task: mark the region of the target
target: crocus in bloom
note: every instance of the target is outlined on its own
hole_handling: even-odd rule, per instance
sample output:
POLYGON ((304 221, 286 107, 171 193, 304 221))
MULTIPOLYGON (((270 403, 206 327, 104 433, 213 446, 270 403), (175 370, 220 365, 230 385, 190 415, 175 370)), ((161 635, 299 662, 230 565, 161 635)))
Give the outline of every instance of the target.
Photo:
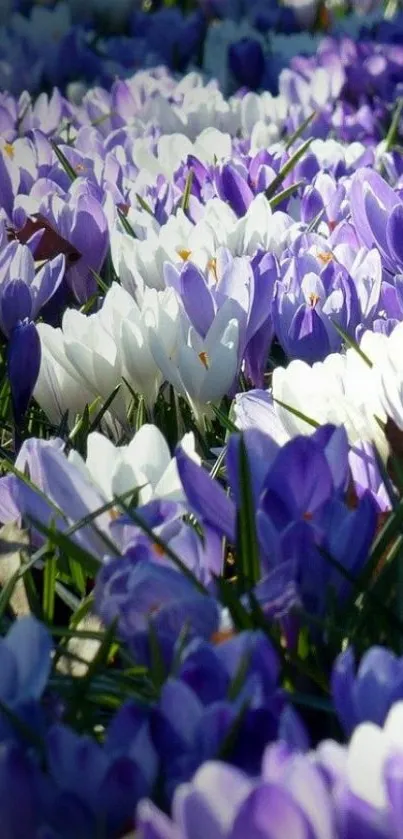
POLYGON ((265 63, 263 50, 260 42, 255 39, 245 37, 240 40, 231 44, 228 51, 228 56, 229 66, 239 86, 246 86, 253 90, 259 87, 264 71, 265 63))
POLYGON ((392 275, 399 272, 403 265, 403 253, 401 232, 403 220, 403 202, 399 196, 376 171, 366 168, 362 168, 356 172, 352 179, 350 191, 350 201, 352 218, 358 235, 363 244, 368 248, 377 247, 381 255, 384 266, 392 275))
POLYGON ((196 773, 191 781, 179 787, 173 799, 171 819, 149 801, 141 801, 137 810, 137 826, 143 839, 194 839, 197 830, 217 839, 242 839, 246 836, 297 836, 303 839, 344 839, 354 836, 376 837, 380 839, 398 839, 401 822, 401 767, 403 756, 401 737, 403 702, 398 702, 391 708, 383 729, 372 723, 364 723, 358 726, 346 747, 328 739, 319 744, 315 751, 306 754, 290 750, 283 741, 268 746, 263 757, 260 776, 252 778, 245 773, 220 761, 207 761, 196 773), (223 800, 227 804, 224 813, 223 800))
POLYGON ((358 724, 367 721, 382 726, 392 705, 397 701, 403 698, 403 660, 386 648, 379 646, 375 646, 367 649, 356 670, 353 650, 349 648, 343 652, 336 658, 332 672, 332 695, 335 708, 346 734, 350 735, 358 724))
POLYGON ((208 413, 208 404, 219 402, 233 385, 240 365, 239 352, 239 337, 240 329, 237 303, 228 298, 220 308, 203 338, 192 326, 183 323, 182 334, 179 338, 176 352, 173 358, 168 357, 161 337, 152 326, 149 330, 149 341, 153 356, 165 379, 172 384, 177 392, 188 399, 197 420, 201 421, 204 413, 208 413))

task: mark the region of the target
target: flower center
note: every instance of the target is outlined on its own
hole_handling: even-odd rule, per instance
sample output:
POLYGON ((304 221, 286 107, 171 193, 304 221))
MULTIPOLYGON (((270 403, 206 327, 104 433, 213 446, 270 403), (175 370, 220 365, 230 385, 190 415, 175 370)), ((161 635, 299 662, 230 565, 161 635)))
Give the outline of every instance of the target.
POLYGON ((14 151, 13 144, 6 142, 4 146, 4 151, 12 161, 14 158, 15 153, 14 151))
POLYGON ((152 548, 154 549, 153 550, 158 557, 160 557, 164 556, 165 551, 164 550, 161 545, 160 545, 157 543, 153 543, 152 548))
POLYGON ((330 252, 324 252, 324 251, 318 253, 318 259, 325 265, 329 263, 333 260, 333 254, 330 252))
POLYGON ((316 293, 312 292, 311 292, 308 297, 308 301, 310 306, 314 309, 315 307, 320 300, 320 298, 316 293))
POLYGON ((191 250, 185 249, 178 249, 177 252, 180 257, 184 262, 188 261, 192 254, 191 250))
POLYGON ((209 260, 207 265, 209 270, 213 273, 215 281, 216 282, 218 281, 217 272, 217 259, 214 257, 209 260))
POLYGON ((209 368, 209 360, 207 352, 203 351, 199 353, 199 358, 201 362, 207 371, 209 368))

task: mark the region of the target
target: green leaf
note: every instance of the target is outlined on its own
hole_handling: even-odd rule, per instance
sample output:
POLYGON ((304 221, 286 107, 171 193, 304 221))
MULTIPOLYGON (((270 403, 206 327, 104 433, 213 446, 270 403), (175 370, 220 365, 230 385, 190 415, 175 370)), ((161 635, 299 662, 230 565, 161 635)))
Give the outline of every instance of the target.
POLYGON ((220 577, 215 577, 215 581, 219 594, 220 601, 228 610, 231 616, 235 629, 239 632, 246 630, 253 629, 254 627, 252 618, 241 601, 237 587, 230 581, 220 577))
POLYGON ((88 433, 91 433, 96 430, 99 426, 104 416, 109 409, 120 389, 121 385, 120 382, 113 390, 109 396, 105 401, 102 406, 95 418, 89 426, 88 433))
POLYGON ((166 680, 167 676, 163 655, 158 634, 153 624, 152 619, 148 623, 148 636, 151 662, 150 663, 150 675, 155 688, 160 689, 166 680))
POLYGON ((363 591, 367 591, 370 589, 371 581, 377 568, 386 555, 387 551, 391 548, 398 538, 403 532, 403 498, 388 517, 384 525, 375 538, 370 553, 369 558, 360 576, 360 584, 363 591))
POLYGON ((229 417, 227 414, 226 414, 219 408, 213 404, 211 406, 214 413, 217 418, 220 422, 223 427, 230 433, 239 432, 239 429, 229 417))
POLYGON ((54 526, 48 527, 31 517, 29 518, 34 527, 41 533, 54 545, 64 552, 68 556, 77 562, 82 565, 83 569, 92 577, 96 576, 100 567, 100 562, 91 554, 62 532, 57 530, 54 526))
POLYGON ((297 190, 305 185, 305 181, 298 181, 285 189, 281 192, 276 194, 269 202, 272 210, 273 210, 283 201, 287 199, 293 195, 297 190))
POLYGON ((154 218, 154 214, 152 210, 149 205, 141 195, 137 193, 135 193, 136 198, 141 208, 144 210, 154 218))
POLYGON ((130 236, 135 239, 137 239, 137 237, 130 223, 125 215, 120 209, 118 206, 117 211, 118 215, 124 229, 126 233, 130 236))
POLYGON ((78 563, 74 560, 69 557, 68 560, 71 577, 72 581, 80 595, 82 598, 86 592, 86 582, 87 576, 84 571, 82 565, 78 563))
POLYGON ((221 744, 216 758, 221 761, 228 761, 230 760, 237 743, 243 720, 250 703, 250 699, 245 699, 241 706, 241 707, 223 740, 221 744))
POLYGON ((389 152, 397 139, 399 124, 403 109, 403 98, 399 98, 396 103, 390 127, 387 135, 385 139, 385 148, 386 152, 389 152))
POLYGON ((270 201, 280 187, 284 180, 304 155, 312 142, 313 138, 312 137, 305 141, 302 145, 289 159, 280 170, 278 174, 266 190, 265 193, 266 198, 270 201))
POLYGON ((252 588, 260 580, 260 559, 256 528, 255 508, 251 484, 249 461, 243 435, 241 435, 239 450, 239 477, 241 502, 237 517, 237 549, 236 553, 239 575, 247 588, 252 588))
POLYGON ((309 425, 314 428, 320 428, 320 423, 313 419, 305 415, 305 414, 274 397, 273 396, 273 401, 292 414, 309 425))
POLYGON ((298 140, 313 121, 316 116, 316 111, 313 111, 291 135, 286 139, 285 144, 285 149, 288 151, 293 144, 298 140))
POLYGON ((77 174, 76 172, 58 145, 52 140, 50 140, 50 143, 54 152, 56 155, 64 170, 73 183, 77 178, 77 174))
POLYGON ((252 655, 252 651, 247 650, 242 656, 235 674, 230 683, 227 694, 228 699, 231 703, 235 701, 240 693, 244 685, 250 664, 252 655))
POLYGON ((331 319, 332 324, 338 333, 349 347, 355 350, 365 363, 371 368, 373 367, 373 364, 366 354, 362 351, 359 345, 354 338, 349 335, 337 322, 331 319))
POLYGON ((187 176, 184 190, 181 202, 181 207, 184 212, 188 209, 191 192, 193 181, 193 171, 190 169, 187 176))
POLYGON ((306 232, 309 233, 313 232, 325 214, 325 209, 324 207, 310 223, 307 228, 306 232))
POLYGON ((43 601, 42 605, 44 617, 51 624, 54 618, 55 598, 55 591, 57 572, 57 556, 53 554, 54 555, 49 556, 45 563, 44 574, 43 601))
POLYGON ((89 269, 92 275, 96 281, 99 287, 104 294, 106 294, 108 290, 108 286, 107 285, 99 274, 99 273, 94 270, 90 265, 89 269))

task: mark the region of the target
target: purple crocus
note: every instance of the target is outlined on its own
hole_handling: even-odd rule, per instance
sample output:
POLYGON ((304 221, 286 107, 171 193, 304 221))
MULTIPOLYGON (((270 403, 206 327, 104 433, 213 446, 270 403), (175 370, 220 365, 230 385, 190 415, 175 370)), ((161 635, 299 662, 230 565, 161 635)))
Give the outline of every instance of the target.
POLYGON ((180 270, 170 265, 165 268, 165 279, 168 285, 175 287, 181 296, 185 310, 192 324, 200 335, 204 339, 218 311, 225 304, 231 303, 233 313, 240 325, 239 359, 245 358, 247 372, 256 385, 261 382, 272 337, 271 305, 274 284, 278 276, 278 265, 273 255, 258 252, 251 261, 248 257, 233 257, 229 250, 223 247, 218 249, 216 258, 212 260, 206 275, 195 265, 191 261, 187 261, 180 270))
MULTIPOLYGON (((23 519, 30 523, 37 542, 44 538, 35 529, 31 522, 36 521, 40 526, 50 527, 51 523, 55 524, 60 531, 65 531, 72 525, 104 506, 104 499, 97 489, 76 466, 69 462, 63 453, 64 444, 62 440, 56 439, 49 441, 31 438, 23 443, 15 463, 16 469, 29 476, 33 487, 14 474, 9 474, 0 479, 0 520, 4 523, 23 519)), ((101 558, 113 544, 108 536, 111 517, 106 513, 101 513, 92 524, 79 527, 71 537, 97 558, 101 558)))
POLYGON ((382 726, 390 709, 395 702, 403 698, 403 658, 397 656, 387 648, 379 646, 374 646, 367 650, 361 660, 357 669, 355 663, 353 650, 350 646, 336 658, 333 666, 331 683, 333 703, 346 734, 350 735, 357 725, 365 721, 369 721, 382 726))
POLYGON ((351 215, 358 235, 362 243, 368 248, 377 247, 382 257, 383 264, 387 271, 393 275, 401 270, 403 265, 403 253, 401 232, 403 220, 403 202, 399 196, 378 173, 368 168, 362 168, 356 172, 351 181, 350 196, 351 215))
POLYGON ((263 49, 259 41, 253 38, 245 37, 230 45, 228 52, 229 67, 240 87, 248 87, 253 90, 259 87, 263 76, 265 64, 263 49))
POLYGON ((172 822, 149 801, 140 802, 137 813, 137 823, 143 839, 193 839, 197 836, 207 835, 213 839, 243 839, 247 836, 259 837, 298 837, 302 839, 322 839, 337 836, 333 830, 334 822, 333 802, 320 770, 304 755, 292 755, 282 743, 267 749, 263 762, 262 775, 254 780, 243 772, 222 762, 208 761, 198 771, 191 782, 179 788, 174 798, 172 809, 172 822))
MULTIPOLYGON (((274 568, 283 568, 285 590, 295 584, 305 606, 315 613, 323 613, 328 589, 333 588, 342 601, 350 590, 345 580, 325 557, 327 552, 353 575, 357 574, 366 560, 377 522, 377 506, 368 493, 364 494, 356 510, 350 511, 344 500, 349 478, 348 445, 345 429, 328 425, 320 428, 309 437, 296 437, 280 448, 268 435, 256 428, 249 428, 243 435, 256 514, 256 528, 259 541, 261 563, 265 573, 274 568), (359 532, 361 538, 352 540, 352 532, 359 532)), ((237 512, 241 504, 240 457, 240 435, 232 435, 228 443, 227 472, 233 498, 227 496, 223 488, 213 480, 204 469, 191 462, 184 452, 178 450, 176 454, 179 474, 191 508, 199 519, 232 541, 235 537, 237 512)), ((278 586, 274 578, 271 586, 269 576, 264 589, 270 602, 278 596, 278 586)))
POLYGON ((36 272, 31 247, 13 241, 3 249, 0 258, 0 274, 2 278, 0 296, 0 329, 9 340, 7 352, 7 369, 10 382, 15 422, 19 425, 25 414, 39 374, 41 357, 40 340, 33 321, 59 288, 65 272, 65 259, 62 254, 47 262, 36 272))
POLYGON ((313 253, 299 254, 286 259, 281 266, 281 278, 275 287, 273 302, 273 322, 274 330, 283 348, 290 358, 299 358, 309 363, 322 360, 331 352, 339 351, 341 344, 341 338, 335 327, 334 322, 347 332, 354 331, 359 321, 359 303, 355 283, 344 266, 334 260, 332 253, 326 249, 315 257, 313 253))
POLYGON ((185 574, 166 565, 151 560, 149 548, 139 545, 128 554, 116 561, 112 558, 106 562, 97 577, 95 595, 98 614, 107 624, 117 620, 120 633, 128 640, 135 640, 136 634, 148 629, 150 620, 157 632, 175 639, 185 624, 189 624, 189 632, 203 638, 210 638, 219 627, 219 607, 215 599, 206 592, 201 592, 185 574))

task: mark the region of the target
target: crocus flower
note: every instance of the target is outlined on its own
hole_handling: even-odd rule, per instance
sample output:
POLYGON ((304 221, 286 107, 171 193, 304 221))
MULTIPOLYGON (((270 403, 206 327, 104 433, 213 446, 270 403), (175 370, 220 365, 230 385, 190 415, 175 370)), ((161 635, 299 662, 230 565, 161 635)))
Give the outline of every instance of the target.
POLYGON ((137 634, 147 630, 150 620, 157 633, 175 640, 185 624, 189 627, 189 634, 209 639, 219 627, 219 607, 215 599, 207 593, 203 594, 185 574, 168 565, 159 563, 158 554, 153 561, 147 548, 145 559, 143 545, 137 545, 131 552, 117 561, 111 558, 107 561, 97 579, 95 593, 98 614, 106 624, 117 619, 119 631, 128 642, 135 642, 137 634))
POLYGON ((360 239, 368 248, 376 246, 380 252, 385 267, 393 276, 403 264, 403 253, 401 243, 401 227, 403 215, 403 204, 399 196, 378 173, 367 168, 363 168, 357 171, 351 182, 350 195, 351 212, 353 221, 360 239))
POLYGON ((384 647, 375 646, 367 650, 361 660, 356 671, 353 651, 350 647, 337 657, 333 666, 332 675, 332 694, 335 707, 346 734, 350 735, 358 724, 367 721, 382 726, 392 705, 397 701, 403 698, 403 660, 384 647))
POLYGON ((179 340, 177 350, 173 359, 168 357, 160 336, 152 326, 149 330, 149 340, 152 353, 165 379, 172 384, 177 392, 187 398, 198 422, 207 410, 208 403, 218 402, 230 389, 234 383, 240 365, 239 352, 239 340, 240 326, 238 321, 236 304, 228 297, 215 316, 204 338, 198 334, 192 326, 183 326, 183 334, 179 340))
POLYGON ((267 747, 263 759, 260 777, 251 778, 245 773, 222 762, 208 761, 197 771, 191 782, 179 787, 174 797, 171 820, 149 801, 140 802, 137 812, 137 824, 141 835, 158 839, 193 839, 196 829, 221 839, 238 839, 249 834, 262 836, 283 835, 287 832, 305 839, 346 838, 353 835, 376 836, 385 839, 397 837, 400 824, 401 765, 402 753, 400 730, 402 722, 403 704, 399 701, 391 709, 383 729, 372 723, 365 723, 357 727, 349 744, 342 746, 330 740, 320 743, 316 750, 308 754, 292 751, 282 741, 267 747), (224 818, 222 807, 223 799, 227 802, 224 818))
POLYGON ((259 87, 264 71, 264 55, 260 41, 245 37, 239 41, 231 44, 228 51, 229 66, 239 86, 246 86, 253 90, 259 87))

